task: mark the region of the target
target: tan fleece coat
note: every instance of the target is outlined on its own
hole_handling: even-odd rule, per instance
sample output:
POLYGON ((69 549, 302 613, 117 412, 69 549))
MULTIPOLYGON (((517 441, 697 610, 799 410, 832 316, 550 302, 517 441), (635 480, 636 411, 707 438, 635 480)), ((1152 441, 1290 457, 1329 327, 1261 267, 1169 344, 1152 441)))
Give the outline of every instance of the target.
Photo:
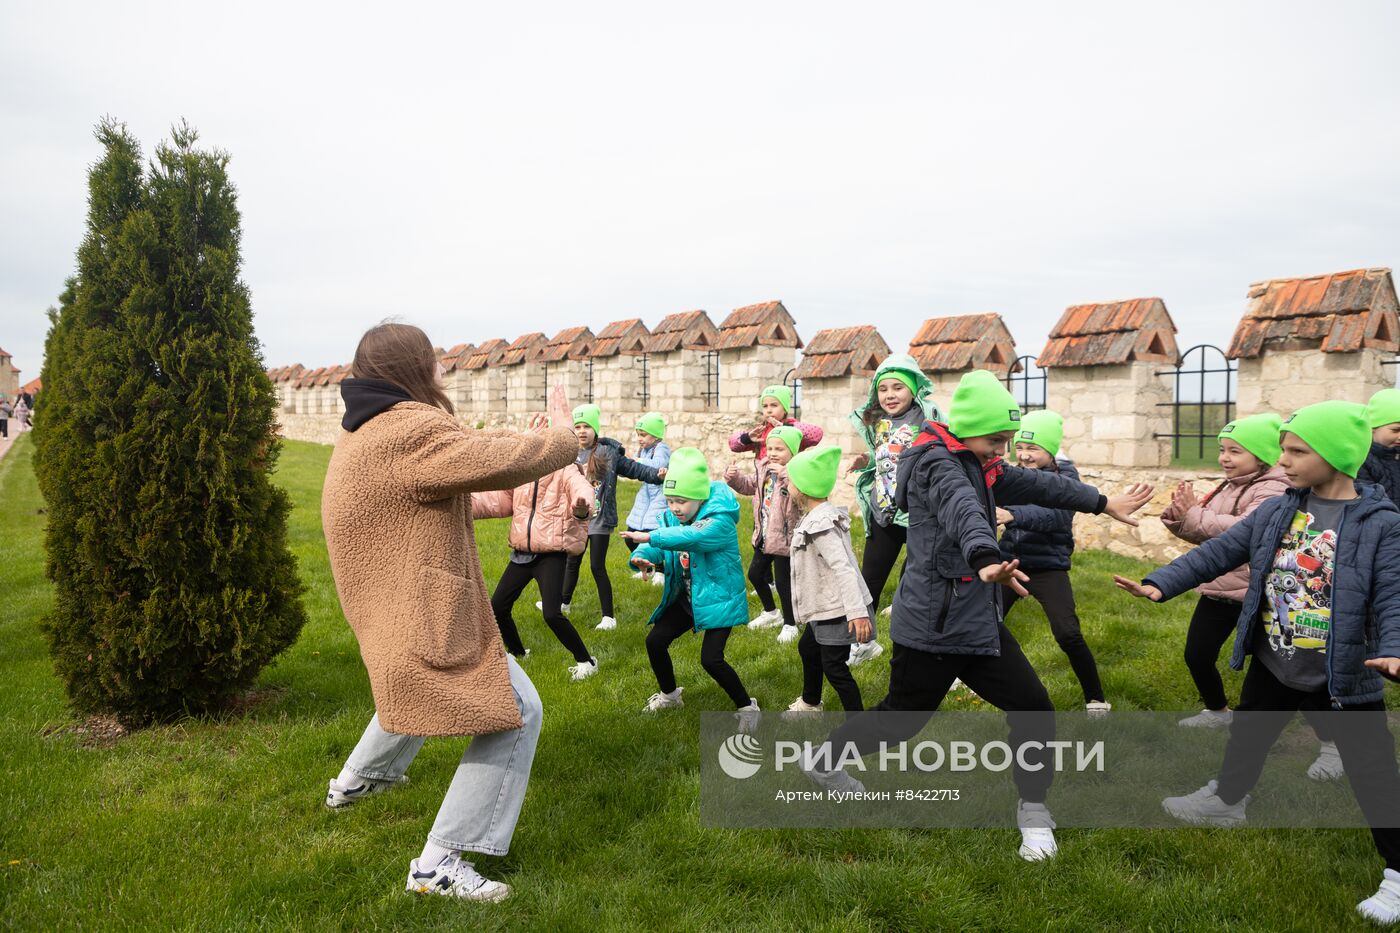
POLYGON ((512 490, 472 494, 473 515, 478 518, 495 518, 510 517, 509 544, 514 550, 526 553, 543 554, 563 552, 573 555, 582 555, 587 542, 588 518, 578 519, 574 513, 575 504, 581 500, 591 507, 594 501, 594 490, 578 465, 572 463, 561 469, 512 490))
POLYGON ((475 544, 470 503, 471 492, 513 488, 571 464, 578 442, 566 427, 535 434, 468 430, 442 409, 415 402, 400 402, 352 432, 342 432, 331 458, 323 492, 322 521, 333 574, 344 615, 360 643, 381 727, 392 733, 421 736, 490 734, 522 726, 475 544))
MULTIPOLYGON (((1275 467, 1224 482, 1205 498, 1183 514, 1179 514, 1170 505, 1161 517, 1163 523, 1175 536, 1194 544, 1200 544, 1222 534, 1268 499, 1283 493, 1290 487, 1281 468, 1275 467)), ((1197 587, 1197 593, 1216 599, 1243 603, 1250 580, 1248 563, 1197 587)))

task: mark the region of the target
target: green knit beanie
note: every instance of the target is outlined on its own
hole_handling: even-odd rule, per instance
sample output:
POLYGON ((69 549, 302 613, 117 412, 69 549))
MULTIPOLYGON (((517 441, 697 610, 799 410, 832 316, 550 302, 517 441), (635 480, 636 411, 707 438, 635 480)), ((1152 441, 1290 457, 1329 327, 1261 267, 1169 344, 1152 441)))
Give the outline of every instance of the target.
POLYGON ((787 474, 792 485, 804 495, 814 499, 825 499, 830 495, 837 481, 842 452, 840 447, 827 445, 810 449, 796 455, 787 466, 787 474))
POLYGON ((803 436, 801 431, 796 427, 784 425, 773 429, 768 435, 770 439, 775 436, 784 442, 794 455, 799 452, 803 436))
POLYGON ((1021 425, 1014 438, 1014 443, 1024 443, 1042 447, 1053 459, 1058 453, 1062 442, 1063 420, 1058 413, 1048 410, 1038 410, 1026 413, 1021 421, 1021 425))
POLYGON ((913 375, 903 370, 891 368, 877 373, 875 380, 877 386, 882 381, 889 379, 896 379, 908 387, 912 395, 917 396, 917 388, 916 381, 913 375))
POLYGON ((686 447, 677 450, 672 453, 663 486, 664 496, 706 501, 710 496, 711 483, 708 466, 704 455, 698 448, 686 447))
POLYGON ((667 426, 665 417, 660 412, 648 411, 635 424, 636 429, 660 439, 664 439, 667 426))
POLYGON ((1282 422, 1280 416, 1274 413, 1266 412, 1237 419, 1224 426, 1218 435, 1218 439, 1231 439, 1268 466, 1276 464, 1280 455, 1279 437, 1282 422))
POLYGON ((1371 435, 1367 417, 1367 407, 1356 403, 1333 400, 1309 405, 1297 411, 1282 424, 1282 431, 1294 434, 1305 442, 1334 468, 1346 475, 1355 478, 1369 453, 1371 445, 1371 435))
POLYGON ((1370 427, 1374 429, 1388 424, 1400 422, 1400 390, 1389 388, 1380 390, 1371 397, 1368 406, 1368 414, 1370 427))
POLYGON ((595 436, 601 436, 601 414, 600 407, 594 404, 585 404, 577 407, 572 411, 573 424, 587 424, 593 429, 595 436))
POLYGON ((974 370, 963 375, 952 397, 947 427, 958 437, 963 438, 990 435, 1019 428, 1021 417, 1017 402, 998 377, 986 370, 974 370))
POLYGON ((759 400, 761 405, 764 398, 771 397, 776 399, 783 407, 786 414, 790 415, 792 411, 792 392, 790 388, 784 385, 769 385, 762 390, 759 400))

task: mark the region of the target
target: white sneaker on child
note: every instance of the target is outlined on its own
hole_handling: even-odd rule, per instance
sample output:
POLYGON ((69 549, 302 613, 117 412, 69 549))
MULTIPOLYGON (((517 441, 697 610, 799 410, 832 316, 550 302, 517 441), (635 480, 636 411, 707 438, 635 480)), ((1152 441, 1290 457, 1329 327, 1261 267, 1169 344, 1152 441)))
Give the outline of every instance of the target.
POLYGON ((663 586, 665 581, 664 574, 657 572, 651 576, 651 584, 654 586, 663 586))
POLYGON ((888 618, 892 617, 892 605, 886 607, 880 611, 880 615, 888 618))
MULTIPOLYGON (((561 603, 561 610, 566 614, 570 613, 571 609, 571 603, 561 603)), ((542 612, 543 610, 542 605, 542 601, 535 601, 535 608, 542 612)))
POLYGON ((510 886, 503 883, 486 879, 477 872, 471 862, 462 858, 460 853, 453 853, 430 870, 421 871, 418 858, 411 862, 406 887, 407 894, 435 894, 485 902, 499 902, 510 895, 510 886))
POLYGON ((1369 920, 1382 925, 1400 923, 1400 872, 1387 868, 1376 894, 1357 905, 1357 911, 1369 920))
POLYGON ((1163 800, 1163 808, 1169 815, 1188 823, 1228 828, 1242 826, 1246 820, 1246 806, 1250 798, 1249 794, 1234 804, 1226 804, 1216 793, 1218 785, 1216 780, 1211 780, 1206 785, 1189 795, 1178 797, 1170 797, 1163 800))
POLYGON ((348 785, 335 778, 329 780, 325 806, 332 809, 340 809, 350 806, 364 798, 393 789, 407 783, 409 779, 406 774, 396 779, 360 779, 358 784, 348 785))
POLYGON ((641 580, 645 578, 644 571, 639 570, 631 575, 633 579, 637 580, 641 580))
POLYGON ((820 702, 814 705, 807 703, 800 695, 780 716, 781 720, 788 721, 800 720, 808 717, 812 714, 823 712, 823 704, 820 702))
POLYGON ((1342 760, 1335 742, 1322 741, 1318 757, 1307 770, 1307 776, 1313 780, 1322 781, 1335 780, 1344 776, 1345 772, 1342 760))
POLYGON ((780 624, 782 620, 781 614, 776 610, 765 610, 749 622, 750 629, 760 629, 769 627, 780 624))
POLYGON ((1089 701, 1085 706, 1088 719, 1099 719, 1106 718, 1112 707, 1110 703, 1106 701, 1089 701))
POLYGON ((1233 718, 1233 711, 1228 709, 1221 711, 1206 709, 1195 715, 1179 720, 1178 725, 1187 728, 1222 728, 1230 725, 1233 718))
POLYGON ((612 630, 616 628, 617 624, 616 619, 611 616, 603 616, 600 622, 594 627, 598 630, 612 630))
POLYGON ((1044 803, 1031 803, 1019 799, 1017 810, 1017 824, 1022 836, 1022 842, 1017 853, 1025 860, 1034 862, 1053 858, 1057 852, 1057 845, 1053 831, 1056 824, 1044 803))
POLYGON ((749 705, 739 708, 734 715, 738 724, 737 728, 740 733, 751 735, 757 731, 761 715, 759 705, 755 698, 750 697, 749 705))
POLYGON ((677 687, 673 692, 669 693, 658 692, 652 695, 647 702, 644 708, 644 712, 653 713, 665 709, 683 707, 682 693, 683 687, 677 687))
POLYGON ((809 747, 802 756, 799 763, 800 770, 814 783, 825 790, 842 792, 861 793, 865 790, 863 783, 839 768, 829 771, 819 770, 815 765, 815 750, 809 747))
POLYGON ((573 665, 568 668, 572 681, 581 681, 587 679, 595 674, 598 669, 598 661, 596 657, 592 657, 589 662, 579 662, 573 665))
POLYGON ((878 657, 882 654, 884 649, 877 641, 872 640, 868 642, 852 644, 847 662, 848 667, 853 667, 878 657))
POLYGON ((779 644, 787 644, 796 640, 799 636, 798 627, 796 624, 790 625, 784 624, 776 639, 779 644))

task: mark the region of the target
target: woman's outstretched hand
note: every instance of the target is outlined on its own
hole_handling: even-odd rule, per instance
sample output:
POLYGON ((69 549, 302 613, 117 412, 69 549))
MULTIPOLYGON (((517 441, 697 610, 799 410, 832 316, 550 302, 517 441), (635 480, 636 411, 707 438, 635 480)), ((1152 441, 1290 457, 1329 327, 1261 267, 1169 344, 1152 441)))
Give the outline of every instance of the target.
POLYGON ((1113 578, 1117 587, 1136 597, 1149 599, 1155 602, 1162 602, 1163 595, 1157 587, 1140 583, 1115 574, 1113 578))
POLYGON ((554 383, 549 392, 547 410, 554 427, 572 428, 572 410, 570 406, 566 386, 562 383, 554 383))
POLYGON ((1151 500, 1154 490, 1153 485, 1140 483, 1131 485, 1126 492, 1116 496, 1109 497, 1103 513, 1122 523, 1135 527, 1140 523, 1131 515, 1151 500))
POLYGON ((541 412, 531 415, 527 423, 527 431, 534 433, 543 433, 549 426, 549 417, 541 412))

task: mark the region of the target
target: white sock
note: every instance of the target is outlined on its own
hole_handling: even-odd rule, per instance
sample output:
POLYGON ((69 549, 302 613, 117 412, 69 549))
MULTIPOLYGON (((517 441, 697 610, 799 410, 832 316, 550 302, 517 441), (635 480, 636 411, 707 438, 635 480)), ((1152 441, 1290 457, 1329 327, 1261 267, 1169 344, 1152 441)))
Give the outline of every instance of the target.
POLYGON ((360 786, 366 780, 351 770, 346 766, 336 778, 337 783, 343 788, 348 789, 360 786))
POLYGON ((451 855, 453 850, 441 846, 429 839, 425 844, 418 861, 420 871, 428 871, 435 868, 446 858, 451 855))

